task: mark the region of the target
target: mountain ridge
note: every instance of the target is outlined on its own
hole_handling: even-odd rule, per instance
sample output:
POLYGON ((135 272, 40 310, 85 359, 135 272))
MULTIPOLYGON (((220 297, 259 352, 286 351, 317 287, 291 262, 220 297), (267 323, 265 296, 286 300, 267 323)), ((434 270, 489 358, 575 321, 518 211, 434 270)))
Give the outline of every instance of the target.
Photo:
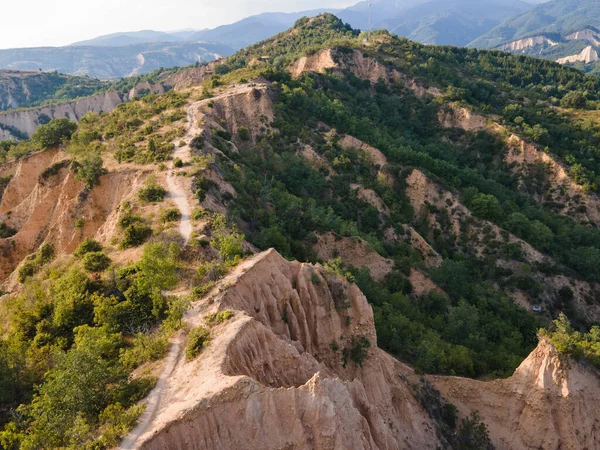
POLYGON ((600 319, 600 167, 588 152, 600 142, 600 80, 549 61, 499 52, 424 45, 378 30, 370 38, 330 14, 298 21, 293 28, 217 62, 165 73, 173 88, 164 93, 141 92, 108 113, 87 115, 77 124, 62 119, 40 126, 28 142, 0 144, 0 268, 5 292, 0 301, 6 331, 0 339, 1 439, 31 447, 103 446, 145 449, 186 447, 191 440, 206 448, 311 448, 465 448, 513 450, 596 447, 595 424, 599 417, 600 330, 583 333, 600 319), (6 412, 22 403, 19 421, 6 412))

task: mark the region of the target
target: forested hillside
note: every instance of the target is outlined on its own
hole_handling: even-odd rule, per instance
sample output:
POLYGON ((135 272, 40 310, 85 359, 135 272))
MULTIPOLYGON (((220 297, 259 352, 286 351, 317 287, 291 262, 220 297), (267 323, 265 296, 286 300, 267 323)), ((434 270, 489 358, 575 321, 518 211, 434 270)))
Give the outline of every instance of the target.
MULTIPOLYGON (((422 45, 380 30, 370 38, 328 14, 298 21, 293 29, 239 52, 206 70, 197 66, 178 72, 180 86, 162 96, 146 92, 108 113, 86 115, 78 125, 64 118, 39 127, 29 141, 1 143, 0 159, 0 280, 3 284, 0 354, 0 445, 4 448, 112 448, 132 427, 144 408, 136 404, 153 386, 172 337, 184 326, 185 309, 196 312, 232 287, 220 282, 247 255, 273 247, 287 259, 323 264, 301 278, 303 292, 326 292, 330 307, 343 330, 361 329, 356 314, 357 285, 372 306, 377 336, 341 334, 326 345, 338 368, 359 371, 375 344, 422 373, 487 379, 510 376, 537 345, 539 328, 547 328, 559 351, 598 365, 596 327, 588 335, 578 334, 600 321, 600 112, 600 80, 556 63, 494 51, 422 45)), ((455 410, 446 405, 450 419, 441 435, 450 448, 492 448, 476 415, 459 425, 455 410)), ((193 323, 187 342, 187 361, 199 357, 234 313, 224 310, 193 323)), ((295 341, 297 309, 277 311, 258 302, 248 309, 268 316, 295 341)))
POLYGON ((23 108, 35 106, 48 102, 65 100, 92 95, 109 84, 89 77, 73 77, 62 74, 39 71, 35 72, 4 70, 0 70, 0 110, 23 108))
POLYGON ((522 14, 511 17, 488 32, 483 34, 469 44, 469 46, 483 48, 494 48, 519 54, 523 54, 552 60, 573 66, 587 73, 598 74, 598 52, 600 48, 600 41, 598 37, 598 28, 600 24, 600 4, 594 0, 556 0, 543 3, 522 14))

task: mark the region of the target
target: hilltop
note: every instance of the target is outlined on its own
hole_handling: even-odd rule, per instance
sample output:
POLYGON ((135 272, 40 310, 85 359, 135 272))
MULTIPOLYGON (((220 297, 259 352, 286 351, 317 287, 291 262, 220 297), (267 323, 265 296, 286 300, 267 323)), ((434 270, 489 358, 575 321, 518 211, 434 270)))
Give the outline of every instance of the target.
POLYGON ((599 80, 556 63, 494 51, 426 46, 378 30, 368 42, 366 35, 328 14, 299 20, 293 28, 217 62, 163 74, 110 111, 82 115, 77 123, 62 118, 37 127, 30 140, 0 146, 0 280, 3 284, 0 386, 1 445, 66 447, 179 448, 197 444, 206 448, 449 448, 517 449, 597 446, 592 426, 600 417, 592 401, 599 396, 597 343, 598 329, 582 334, 600 320, 600 169, 592 155, 600 140, 599 80), (537 422, 548 424, 541 432, 531 433, 537 422))

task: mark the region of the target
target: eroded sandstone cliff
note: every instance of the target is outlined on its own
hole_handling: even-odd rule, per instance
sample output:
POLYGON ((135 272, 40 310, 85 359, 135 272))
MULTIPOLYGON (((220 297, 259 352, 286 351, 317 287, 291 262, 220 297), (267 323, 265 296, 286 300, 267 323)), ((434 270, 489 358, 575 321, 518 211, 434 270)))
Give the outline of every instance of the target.
POLYGON ((201 325, 205 314, 227 309, 234 311, 234 318, 212 329, 210 344, 195 361, 188 362, 181 356, 167 381, 156 417, 135 441, 126 441, 123 448, 164 449, 219 449, 224 448, 269 449, 283 448, 292 449, 433 449, 439 446, 435 425, 414 397, 405 376, 413 373, 410 369, 377 348, 372 311, 364 296, 357 287, 317 266, 286 261, 273 249, 249 259, 226 279, 214 296, 195 305, 188 318, 190 325, 201 325), (371 345, 361 367, 356 355, 347 353, 365 338, 371 345))

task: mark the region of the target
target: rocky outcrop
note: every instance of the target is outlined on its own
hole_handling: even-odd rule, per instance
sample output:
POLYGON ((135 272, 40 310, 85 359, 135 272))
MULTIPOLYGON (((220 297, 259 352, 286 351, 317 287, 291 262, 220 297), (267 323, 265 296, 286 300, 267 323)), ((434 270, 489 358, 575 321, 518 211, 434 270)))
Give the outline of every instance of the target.
POLYGON ((46 120, 65 117, 69 119, 77 121, 86 114, 90 112, 98 113, 111 111, 124 100, 121 95, 113 90, 71 102, 62 103, 24 110, 11 111, 0 113, 0 124, 6 126, 15 128, 26 135, 30 137, 40 124, 40 116, 46 120))
POLYGON ((569 41, 576 40, 582 40, 587 42, 593 45, 600 45, 600 34, 598 31, 587 28, 582 30, 577 31, 565 36, 565 39, 569 41))
POLYGON ((400 82, 407 86, 417 97, 432 96, 438 96, 442 93, 436 88, 425 86, 401 73, 395 69, 383 64, 375 59, 364 55, 360 50, 354 50, 351 52, 341 52, 334 49, 324 49, 310 56, 306 56, 299 59, 287 68, 294 78, 301 76, 305 72, 309 72, 324 73, 329 70, 338 72, 345 71, 349 71, 358 77, 376 84, 380 80, 390 83, 396 83, 400 82))
POLYGON ((503 136, 507 136, 506 141, 508 149, 504 158, 512 174, 518 179, 520 190, 528 193, 540 204, 552 202, 557 213, 573 218, 579 222, 600 225, 600 199, 595 193, 584 193, 581 187, 576 184, 568 172, 568 167, 557 160, 550 154, 510 132, 504 127, 494 122, 492 118, 477 114, 465 108, 450 104, 441 109, 438 115, 438 119, 444 128, 458 128, 468 132, 487 131, 503 136), (539 182, 540 167, 545 174, 545 184, 540 187, 539 182))
POLYGON ((359 184, 350 184, 350 189, 356 192, 358 199, 362 201, 371 205, 377 209, 380 214, 389 216, 390 212, 389 208, 373 189, 366 188, 359 184))
POLYGON ((362 141, 352 136, 348 135, 344 135, 339 142, 340 146, 344 148, 350 148, 360 150, 365 152, 369 157, 374 165, 382 169, 386 167, 388 163, 386 156, 378 149, 374 147, 369 145, 362 141))
POLYGON ((187 318, 191 325, 202 324, 202 312, 229 309, 236 313, 233 319, 212 329, 210 344, 195 361, 189 362, 180 359, 167 381, 156 418, 134 443, 130 439, 126 448, 155 449, 283 449, 434 449, 439 447, 434 425, 413 395, 405 376, 410 370, 377 348, 371 308, 358 288, 334 276, 326 276, 322 267, 286 261, 273 249, 254 257, 241 265, 225 282, 207 310, 200 303, 187 318), (372 344, 362 366, 350 360, 343 362, 342 350, 365 340, 372 344), (340 300, 346 304, 343 308, 335 307, 340 300))
POLYGON ((248 133, 247 138, 254 143, 257 137, 269 130, 274 117, 273 108, 272 92, 268 83, 247 83, 230 88, 210 99, 199 103, 198 113, 194 116, 195 120, 202 122, 201 134, 205 139, 212 140, 212 129, 225 130, 232 134, 236 142, 244 141, 239 135, 240 128, 245 127, 248 133))
POLYGON ((333 50, 327 49, 310 56, 305 56, 300 58, 290 66, 288 67, 288 71, 291 73, 292 77, 297 78, 305 72, 313 72, 322 73, 329 69, 337 68, 337 64, 334 59, 333 50))
POLYGON ((573 63, 578 62, 582 62, 586 63, 595 62, 600 60, 597 50, 591 45, 589 45, 579 53, 574 55, 564 57, 556 60, 559 64, 573 63))
POLYGON ((497 48, 504 51, 515 52, 521 51, 540 45, 554 46, 559 44, 547 37, 542 35, 533 36, 517 40, 501 45, 497 48))
POLYGON ((218 62, 210 62, 210 63, 194 67, 189 67, 183 70, 177 72, 166 77, 162 82, 165 85, 170 86, 176 90, 180 90, 188 88, 192 86, 198 85, 209 79, 214 74, 214 70, 218 62))
POLYGON ((435 386, 449 401, 457 406, 460 414, 465 417, 474 409, 479 411, 482 419, 489 427, 490 436, 498 450, 572 450, 600 448, 600 379, 595 371, 559 355, 550 342, 542 338, 538 346, 509 379, 484 382, 452 377, 429 377, 435 386))
POLYGON ((82 183, 76 179, 66 164, 60 165, 66 158, 65 154, 56 150, 52 150, 34 154, 16 163, 10 163, 8 172, 12 177, 5 190, 0 205, 0 221, 18 231, 14 236, 0 240, 0 283, 4 282, 26 255, 36 251, 42 243, 52 243, 58 254, 71 253, 85 237, 93 237, 106 244, 114 234, 117 223, 117 207, 123 199, 134 194, 148 173, 137 169, 122 168, 117 171, 108 173, 100 178, 100 183, 90 191, 85 191, 82 183), (43 174, 44 170, 53 165, 58 169, 47 175, 43 174), (82 219, 83 225, 79 227, 75 226, 78 219, 82 219))
POLYGON ((549 154, 513 134, 508 139, 509 150, 505 158, 506 162, 510 165, 511 170, 520 180, 523 190, 534 190, 530 194, 539 202, 554 202, 556 212, 565 215, 583 223, 592 223, 600 226, 600 199, 596 193, 585 193, 580 186, 576 184, 568 172, 567 168, 549 154), (525 180, 535 179, 536 177, 529 175, 533 172, 538 171, 540 166, 544 168, 546 180, 545 186, 541 186, 541 193, 535 191, 540 189, 530 189, 525 180))
POLYGON ((466 131, 470 131, 474 132, 488 129, 488 119, 485 117, 474 113, 469 109, 452 105, 446 105, 440 109, 438 116, 438 120, 444 128, 458 128, 466 131))
POLYGON ((412 288, 412 294, 418 297, 427 294, 431 292, 435 292, 441 294, 445 292, 427 275, 421 271, 417 269, 412 268, 408 278, 411 284, 412 288))
POLYGON ((153 93, 159 95, 165 93, 165 89, 163 85, 159 83, 155 83, 155 84, 147 82, 139 83, 130 90, 128 94, 128 99, 131 100, 145 93, 153 93))

